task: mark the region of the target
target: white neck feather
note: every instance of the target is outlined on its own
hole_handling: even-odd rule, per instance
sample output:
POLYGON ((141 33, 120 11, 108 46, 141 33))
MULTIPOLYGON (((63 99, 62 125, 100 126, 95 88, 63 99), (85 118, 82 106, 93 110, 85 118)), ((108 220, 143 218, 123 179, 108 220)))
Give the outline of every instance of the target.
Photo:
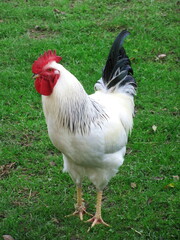
POLYGON ((92 123, 96 125, 100 125, 99 123, 105 119, 107 119, 107 115, 104 112, 102 108, 98 103, 91 100, 85 91, 81 83, 77 80, 75 76, 68 71, 61 65, 54 62, 50 65, 60 71, 60 77, 54 88, 53 92, 49 97, 43 96, 42 100, 43 102, 43 107, 46 118, 47 121, 49 117, 54 117, 56 122, 60 127, 67 128, 71 132, 75 133, 77 132, 83 134, 88 133, 90 129, 92 123))

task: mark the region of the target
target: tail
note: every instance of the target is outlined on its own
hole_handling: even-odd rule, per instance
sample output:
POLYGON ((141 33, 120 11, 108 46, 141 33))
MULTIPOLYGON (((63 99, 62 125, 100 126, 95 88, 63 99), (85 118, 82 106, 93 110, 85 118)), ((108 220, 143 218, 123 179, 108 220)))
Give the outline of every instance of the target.
POLYGON ((112 92, 123 92, 134 96, 136 92, 136 88, 137 86, 134 78, 133 77, 133 71, 131 67, 131 63, 130 60, 126 54, 125 50, 122 45, 124 40, 127 35, 129 35, 129 31, 123 30, 117 37, 114 42, 112 46, 105 66, 103 70, 102 77, 95 85, 95 90, 105 91, 112 92))

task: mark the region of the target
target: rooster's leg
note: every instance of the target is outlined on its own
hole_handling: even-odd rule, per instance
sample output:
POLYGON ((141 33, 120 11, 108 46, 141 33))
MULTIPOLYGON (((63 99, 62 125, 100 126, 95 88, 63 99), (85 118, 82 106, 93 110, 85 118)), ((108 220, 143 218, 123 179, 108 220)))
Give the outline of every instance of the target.
POLYGON ((97 224, 104 224, 106 226, 111 226, 109 225, 103 221, 102 216, 101 218, 101 213, 102 197, 102 191, 98 191, 97 193, 97 197, 96 210, 95 216, 94 216, 86 222, 92 222, 92 224, 90 228, 89 227, 88 231, 97 224))
POLYGON ((74 213, 67 216, 67 217, 77 215, 79 215, 81 221, 82 219, 83 221, 83 214, 85 214, 92 215, 90 214, 86 211, 86 209, 83 198, 82 197, 82 188, 81 186, 77 186, 76 188, 77 192, 77 203, 75 205, 75 211, 74 213))

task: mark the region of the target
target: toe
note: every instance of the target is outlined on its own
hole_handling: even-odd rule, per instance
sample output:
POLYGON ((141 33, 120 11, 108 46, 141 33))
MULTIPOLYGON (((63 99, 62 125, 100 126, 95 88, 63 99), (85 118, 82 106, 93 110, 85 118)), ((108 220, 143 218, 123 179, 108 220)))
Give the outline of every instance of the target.
POLYGON ((103 221, 102 217, 97 217, 95 216, 90 219, 85 222, 92 222, 92 224, 90 228, 88 229, 88 233, 92 227, 93 228, 95 225, 99 224, 102 224, 108 227, 110 227, 110 225, 103 221))

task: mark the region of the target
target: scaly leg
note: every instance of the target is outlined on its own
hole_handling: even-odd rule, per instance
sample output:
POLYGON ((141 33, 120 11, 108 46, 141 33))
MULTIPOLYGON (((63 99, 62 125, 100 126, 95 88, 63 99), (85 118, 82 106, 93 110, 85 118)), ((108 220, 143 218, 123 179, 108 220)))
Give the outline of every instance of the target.
POLYGON ((103 221, 102 216, 101 218, 101 213, 102 197, 102 193, 103 193, 102 191, 98 191, 97 193, 97 197, 96 210, 95 216, 94 216, 86 222, 92 222, 92 224, 90 228, 88 229, 88 233, 89 232, 91 228, 95 226, 97 224, 104 224, 106 226, 111 226, 109 225, 103 221))
POLYGON ((93 216, 87 212, 86 209, 85 205, 82 198, 82 187, 80 186, 78 186, 76 187, 77 191, 77 203, 75 205, 75 211, 74 213, 67 216, 67 217, 77 215, 79 215, 81 221, 82 219, 83 221, 83 214, 87 214, 93 216))

